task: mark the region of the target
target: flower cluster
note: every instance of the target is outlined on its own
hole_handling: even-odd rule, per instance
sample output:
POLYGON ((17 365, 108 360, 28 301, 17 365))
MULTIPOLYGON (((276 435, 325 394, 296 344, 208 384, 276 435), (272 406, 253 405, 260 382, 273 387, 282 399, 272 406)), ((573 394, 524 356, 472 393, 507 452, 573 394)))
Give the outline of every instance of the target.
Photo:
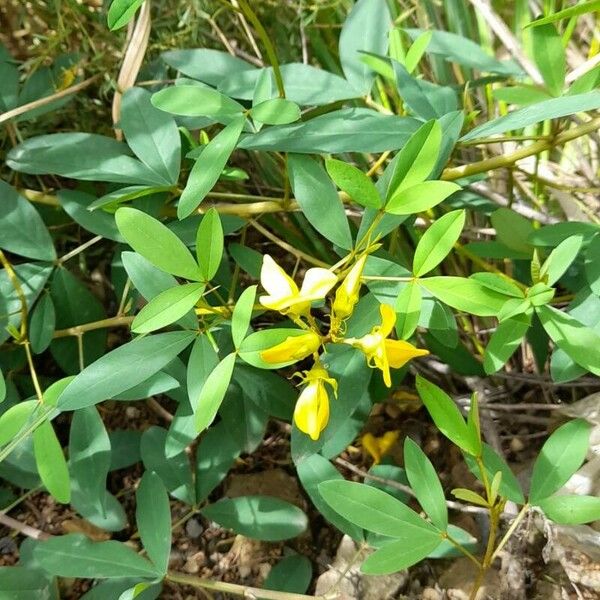
POLYGON ((363 254, 342 277, 331 303, 330 325, 327 334, 322 333, 318 323, 311 313, 312 302, 323 300, 338 282, 338 276, 331 270, 323 268, 312 268, 307 270, 300 289, 295 282, 270 256, 265 255, 261 271, 261 284, 268 294, 259 298, 260 305, 287 316, 306 332, 299 335, 288 337, 282 342, 261 352, 260 357, 264 362, 272 364, 297 362, 311 356, 315 359, 311 369, 294 375, 299 376, 303 387, 295 407, 294 420, 298 428, 314 440, 318 439, 329 420, 329 389, 337 395, 337 381, 329 376, 321 361, 321 354, 326 343, 341 343, 350 345, 361 350, 365 356, 369 367, 381 370, 386 386, 391 387, 390 368, 400 368, 413 358, 428 354, 427 350, 419 349, 405 341, 390 339, 396 320, 396 314, 392 306, 385 304, 380 305, 381 323, 373 327, 369 333, 359 338, 345 337, 347 319, 351 316, 358 301, 361 287, 361 279, 367 256, 363 254))

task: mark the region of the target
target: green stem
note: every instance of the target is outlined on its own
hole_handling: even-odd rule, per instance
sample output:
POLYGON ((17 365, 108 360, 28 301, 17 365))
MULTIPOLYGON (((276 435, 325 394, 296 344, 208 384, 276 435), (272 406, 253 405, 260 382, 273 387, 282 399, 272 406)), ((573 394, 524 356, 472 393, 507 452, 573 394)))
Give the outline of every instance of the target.
POLYGON ((263 589, 242 585, 225 582, 210 580, 175 572, 171 572, 167 574, 166 579, 172 582, 190 586, 244 597, 245 598, 260 598, 264 600, 333 600, 339 597, 338 592, 317 596, 310 596, 301 594, 263 589))
POLYGON ((523 519, 526 515, 530 507, 530 506, 527 502, 522 508, 499 543, 494 552, 491 559, 492 561, 497 558, 499 554, 509 539, 516 530, 523 519))

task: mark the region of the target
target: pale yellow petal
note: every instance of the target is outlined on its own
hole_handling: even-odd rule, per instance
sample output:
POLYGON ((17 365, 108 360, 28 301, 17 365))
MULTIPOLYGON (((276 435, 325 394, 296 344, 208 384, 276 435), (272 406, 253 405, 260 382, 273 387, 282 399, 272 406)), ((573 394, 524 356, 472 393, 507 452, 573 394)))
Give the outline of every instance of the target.
POLYGON ((390 305, 384 303, 380 305, 380 311, 382 322, 380 328, 380 332, 383 337, 388 337, 393 330, 396 320, 396 314, 394 308, 390 305))
POLYGON ((292 278, 288 276, 282 268, 272 259, 270 255, 265 255, 263 259, 260 278, 262 287, 268 292, 269 296, 275 299, 281 299, 296 295, 298 294, 298 288, 292 278))
POLYGON ((387 339, 385 342, 385 351, 389 363, 392 368, 399 368, 405 365, 411 359, 429 354, 427 350, 417 348, 411 344, 405 341, 391 340, 387 339))
POLYGON ((323 268, 312 268, 307 270, 300 291, 300 295, 307 300, 315 300, 324 298, 331 289, 337 283, 337 278, 335 274, 328 270, 323 268))

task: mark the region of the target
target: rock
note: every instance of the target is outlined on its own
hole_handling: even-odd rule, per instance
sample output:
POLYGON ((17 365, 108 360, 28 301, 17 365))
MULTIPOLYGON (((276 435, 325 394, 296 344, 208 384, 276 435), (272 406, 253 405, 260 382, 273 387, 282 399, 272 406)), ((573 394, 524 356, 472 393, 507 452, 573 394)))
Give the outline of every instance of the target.
POLYGON ((329 570, 322 574, 318 579, 316 583, 315 595, 323 595, 335 588, 339 595, 338 600, 383 600, 395 598, 406 584, 408 577, 408 571, 402 571, 391 575, 377 576, 364 575, 360 570, 360 564, 369 552, 362 553, 357 559, 357 548, 353 540, 348 536, 344 536, 337 551, 336 556, 329 570))
POLYGON ((588 526, 583 525, 566 527, 548 524, 547 529, 548 541, 544 551, 544 560, 558 560, 571 582, 579 586, 583 586, 596 593, 600 593, 600 533, 588 526))
POLYGON ((225 571, 235 567, 241 579, 245 579, 249 577, 255 569, 259 569, 260 565, 272 550, 270 545, 261 541, 248 538, 241 535, 237 535, 229 551, 223 556, 219 562, 219 566, 221 570, 225 571))
MULTIPOLYGON (((438 582, 441 588, 445 588, 447 597, 451 600, 468 600, 475 580, 477 575, 477 569, 468 558, 458 558, 453 561, 451 565, 439 578, 438 582)), ((491 568, 487 573, 483 583, 479 589, 477 596, 477 600, 482 600, 489 597, 494 597, 495 591, 499 589, 500 583, 498 572, 491 568)))
POLYGON ((190 518, 187 522, 185 527, 186 533, 190 538, 194 539, 199 537, 203 532, 203 528, 199 520, 194 518, 190 518))

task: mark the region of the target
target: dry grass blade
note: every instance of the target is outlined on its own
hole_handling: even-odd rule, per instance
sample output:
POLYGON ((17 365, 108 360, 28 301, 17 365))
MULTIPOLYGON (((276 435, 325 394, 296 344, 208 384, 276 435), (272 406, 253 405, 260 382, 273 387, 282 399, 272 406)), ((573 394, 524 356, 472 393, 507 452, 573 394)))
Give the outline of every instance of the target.
MULTIPOLYGON (((124 57, 117 80, 117 90, 114 96, 112 106, 112 114, 113 124, 117 124, 119 120, 123 93, 129 88, 133 86, 136 80, 144 58, 148 43, 151 27, 150 2, 144 2, 142 6, 137 20, 133 29, 132 34, 128 42, 124 57)), ((118 139, 122 139, 122 133, 120 129, 115 129, 115 135, 118 139)))

